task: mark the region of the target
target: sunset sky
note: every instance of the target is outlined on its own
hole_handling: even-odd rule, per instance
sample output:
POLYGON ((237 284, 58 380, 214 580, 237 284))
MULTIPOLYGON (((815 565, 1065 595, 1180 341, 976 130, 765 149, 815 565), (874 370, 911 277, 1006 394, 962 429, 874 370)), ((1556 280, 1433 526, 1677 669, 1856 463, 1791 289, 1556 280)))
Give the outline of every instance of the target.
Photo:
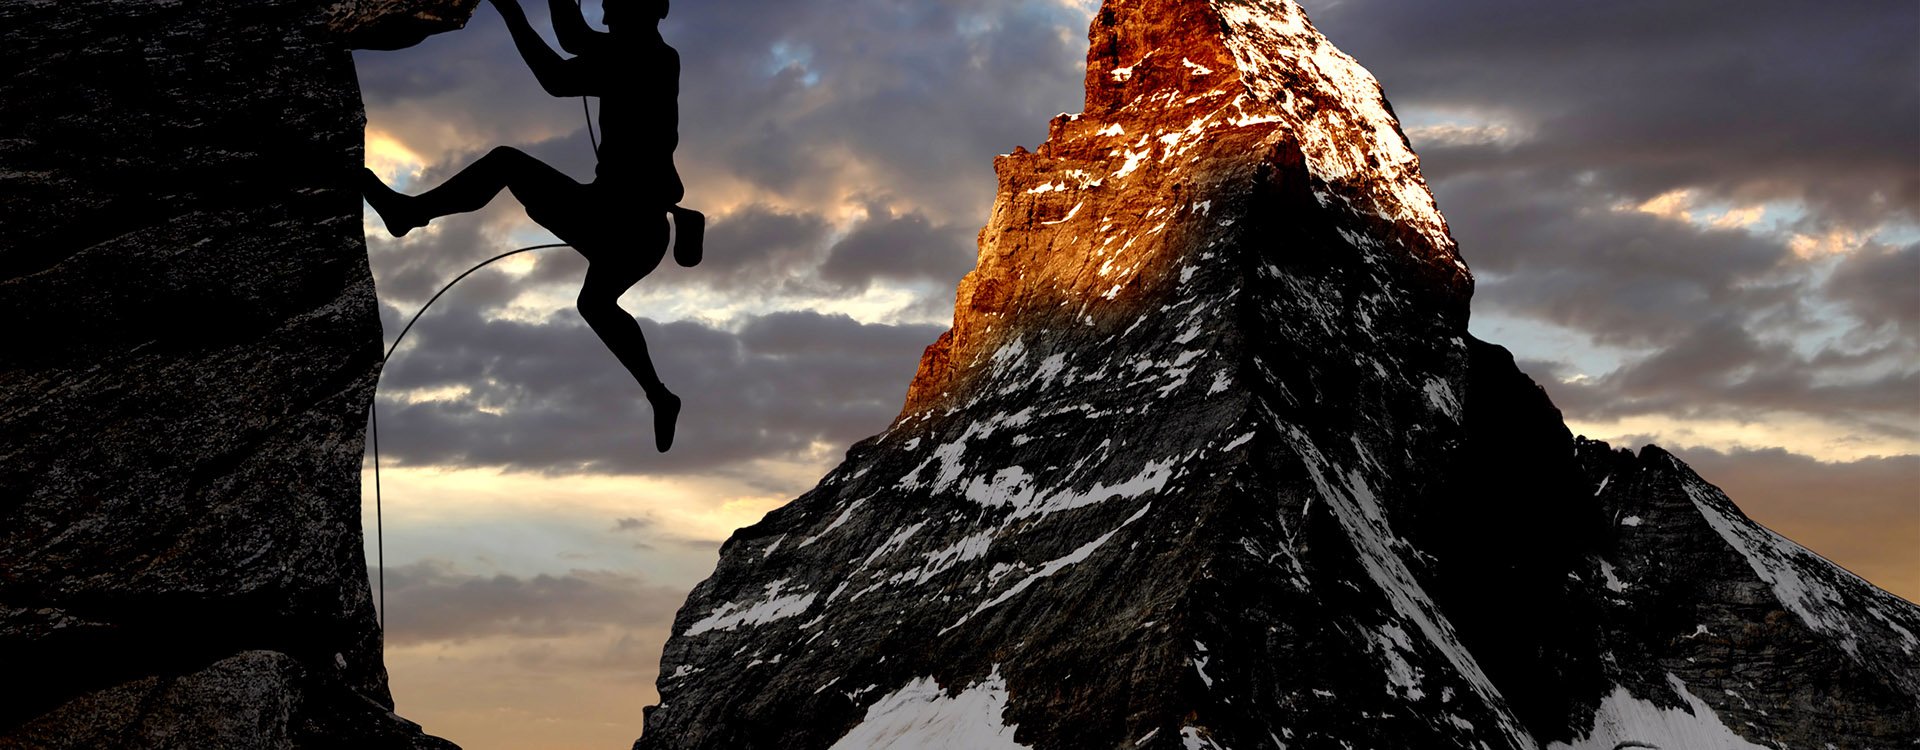
MULTIPOLYGON (((708 262, 693 270, 666 264, 622 300, 641 321, 664 379, 687 400, 674 452, 655 453, 644 395, 572 309, 585 264, 566 249, 519 256, 468 278, 421 321, 387 369, 379 392, 387 566, 388 664, 400 713, 467 748, 623 748, 638 735, 667 629, 684 593, 707 574, 726 535, 811 487, 854 441, 883 429, 899 408, 921 350, 945 328, 994 194, 992 156, 1039 143, 1053 114, 1079 111, 1090 0, 681 0, 662 29, 683 58, 679 162, 691 206, 709 213, 708 262)), ((1675 452, 1762 522, 1899 595, 1920 600, 1920 45, 1920 6, 1908 0, 1535 3, 1512 0, 1301 0, 1321 30, 1382 80, 1477 280, 1473 333, 1510 348, 1583 434, 1631 448, 1653 441, 1675 452)), ((356 52, 368 113, 368 164, 407 192, 435 184, 496 144, 516 145, 583 180, 594 170, 580 101, 547 98, 518 59, 498 15, 484 4, 467 28, 400 52, 356 52)), ((551 240, 508 196, 395 241, 370 214, 368 243, 389 337, 445 281, 491 254, 551 240)), ((545 2, 522 0, 544 28, 545 2)))

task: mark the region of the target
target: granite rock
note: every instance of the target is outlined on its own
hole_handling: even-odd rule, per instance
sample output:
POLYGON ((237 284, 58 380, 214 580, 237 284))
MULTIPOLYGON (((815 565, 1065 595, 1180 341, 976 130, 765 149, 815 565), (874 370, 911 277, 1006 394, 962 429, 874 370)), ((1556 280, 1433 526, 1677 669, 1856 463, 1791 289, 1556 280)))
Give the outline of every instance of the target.
POLYGON ((167 3, 121 0, 3 0, 0 14, 0 202, 0 314, 8 323, 0 374, 0 660, 8 674, 0 693, 0 747, 447 747, 393 714, 362 550, 359 479, 365 420, 380 357, 380 327, 350 170, 362 163, 363 112, 349 47, 372 39, 395 43, 462 24, 473 2, 355 3, 350 8, 309 0, 167 3))

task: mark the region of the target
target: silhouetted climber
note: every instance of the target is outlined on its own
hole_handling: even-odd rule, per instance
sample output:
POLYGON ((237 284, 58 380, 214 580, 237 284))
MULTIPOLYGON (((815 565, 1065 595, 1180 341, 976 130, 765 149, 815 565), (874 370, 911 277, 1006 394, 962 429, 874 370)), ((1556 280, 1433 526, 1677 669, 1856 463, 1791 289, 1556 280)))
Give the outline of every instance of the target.
POLYGON ((692 266, 700 262, 704 215, 677 205, 685 191, 671 158, 677 145, 678 54, 660 36, 657 23, 668 14, 668 0, 605 0, 603 20, 609 32, 591 30, 574 0, 548 0, 560 47, 576 56, 565 60, 538 37, 517 0, 490 0, 504 16, 515 45, 544 90, 557 97, 600 96, 601 135, 595 181, 584 185, 517 149, 499 146, 437 187, 413 197, 395 193, 369 170, 362 170, 362 192, 393 235, 400 236, 438 217, 481 209, 504 187, 522 203, 529 217, 580 252, 590 263, 576 306, 590 326, 641 385, 653 407, 657 447, 662 453, 670 449, 681 401, 658 379, 637 321, 617 305, 620 295, 654 270, 664 256, 670 236, 665 214, 674 215, 674 256, 679 265, 692 266))

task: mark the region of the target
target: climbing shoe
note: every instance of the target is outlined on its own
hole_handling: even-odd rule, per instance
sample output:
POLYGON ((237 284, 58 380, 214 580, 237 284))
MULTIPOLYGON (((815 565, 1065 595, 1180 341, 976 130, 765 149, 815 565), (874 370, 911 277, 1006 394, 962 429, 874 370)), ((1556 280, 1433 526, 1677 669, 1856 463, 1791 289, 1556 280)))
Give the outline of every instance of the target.
POLYGON ((409 206, 413 198, 393 191, 370 169, 361 168, 358 178, 358 186, 366 202, 379 214, 389 233, 396 237, 402 237, 413 229, 426 225, 427 221, 417 218, 409 206))
POLYGON ((659 452, 665 453, 670 449, 674 440, 677 417, 681 408, 681 399, 675 395, 662 389, 660 393, 648 396, 653 410, 656 445, 659 452))

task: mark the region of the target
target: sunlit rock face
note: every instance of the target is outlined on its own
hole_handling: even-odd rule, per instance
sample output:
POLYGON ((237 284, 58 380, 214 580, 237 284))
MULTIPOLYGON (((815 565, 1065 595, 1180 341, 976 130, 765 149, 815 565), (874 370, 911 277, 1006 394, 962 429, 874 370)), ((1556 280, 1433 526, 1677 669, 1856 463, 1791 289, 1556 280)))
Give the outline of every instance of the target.
POLYGON ((397 49, 417 44, 428 35, 462 27, 480 0, 337 0, 325 8, 327 28, 337 40, 354 49, 397 49))
POLYGON ((1919 612, 1755 526, 1714 490, 1656 448, 1636 458, 1570 436, 1553 405, 1502 350, 1466 334, 1472 282, 1377 83, 1285 1, 1111 0, 1091 25, 1085 113, 1055 119, 1045 144, 998 158, 999 193, 948 333, 926 351, 901 415, 886 432, 857 444, 818 487, 728 540, 714 575, 694 590, 676 619, 639 748, 1321 748, 1754 747, 1883 746, 1912 735, 1919 612))
POLYGON ((380 329, 356 196, 345 179, 361 162, 362 108, 348 46, 368 38, 399 42, 391 16, 406 14, 411 34, 458 28, 466 13, 452 3, 359 3, 351 13, 313 0, 165 3, 96 0, 0 3, 0 228, 0 314, 8 326, 0 368, 0 701, 0 747, 445 747, 393 713, 362 551, 359 482, 364 420, 380 352, 380 329), (427 9, 440 14, 435 25, 417 21, 427 9))

